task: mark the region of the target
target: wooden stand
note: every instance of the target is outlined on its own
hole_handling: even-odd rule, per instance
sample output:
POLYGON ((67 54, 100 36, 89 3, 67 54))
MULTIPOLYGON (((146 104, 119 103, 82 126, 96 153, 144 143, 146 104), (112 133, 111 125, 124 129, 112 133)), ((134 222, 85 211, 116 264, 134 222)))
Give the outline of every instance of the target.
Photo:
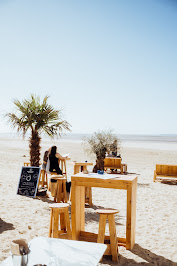
MULTIPOLYGON (((85 232, 85 187, 94 187, 118 189, 122 189, 127 191, 127 195, 126 202, 127 206, 126 211, 126 237, 118 237, 118 244, 126 247, 126 249, 132 249, 135 243, 136 211, 136 205, 137 183, 137 175, 120 175, 116 178, 110 179, 103 179, 95 177, 91 177, 90 175, 79 173, 72 176, 71 179, 72 185, 71 187, 72 191, 71 204, 72 230, 72 234, 73 240, 89 241, 94 242, 98 235, 91 232, 85 232)), ((107 240, 107 237, 104 238, 107 240)), ((114 177, 114 173, 112 176, 114 177)))
POLYGON ((100 209, 96 211, 99 215, 100 213, 99 229, 97 241, 97 243, 104 243, 105 237, 105 231, 106 221, 108 218, 110 237, 110 244, 107 244, 107 250, 105 251, 105 255, 112 255, 112 260, 114 261, 118 261, 118 244, 116 232, 115 219, 114 214, 118 213, 118 210, 100 209))
POLYGON ((41 169, 40 177, 38 185, 39 188, 39 186, 44 187, 46 186, 48 190, 48 180, 46 171, 43 169, 41 169))
POLYGON ((66 178, 67 180, 67 173, 66 164, 66 160, 70 160, 71 159, 67 157, 63 159, 64 160, 59 159, 59 165, 62 172, 62 173, 66 178))
POLYGON ((49 237, 58 238, 72 239, 72 237, 70 223, 68 208, 69 204, 65 203, 53 203, 55 204, 50 204, 49 206, 51 209, 50 219, 49 232, 49 237), (59 228, 59 223, 60 225, 60 231, 59 228))
POLYGON ((30 166, 30 162, 24 162, 24 166, 30 166))
POLYGON ((64 177, 61 175, 52 175, 52 179, 56 179, 57 181, 57 186, 56 193, 54 197, 54 201, 58 203, 62 202, 67 203, 67 199, 66 184, 66 177, 64 177))
MULTIPOLYGON (((93 165, 93 163, 86 163, 88 162, 82 163, 77 162, 73 162, 70 164, 74 164, 74 174, 76 174, 80 172, 84 172, 82 171, 87 170, 87 166, 89 165, 93 165)), ((93 205, 92 202, 92 191, 91 187, 86 187, 85 190, 85 203, 86 203, 91 207, 93 205)))
POLYGON ((126 173, 127 171, 127 164, 122 164, 122 159, 120 158, 110 157, 106 157, 104 160, 104 170, 106 171, 108 169, 119 169, 121 174, 126 173))
POLYGON ((155 182, 156 180, 161 179, 165 177, 167 177, 168 181, 170 179, 177 178, 177 165, 162 165, 156 164, 156 170, 154 170, 154 176, 153 181, 155 182))

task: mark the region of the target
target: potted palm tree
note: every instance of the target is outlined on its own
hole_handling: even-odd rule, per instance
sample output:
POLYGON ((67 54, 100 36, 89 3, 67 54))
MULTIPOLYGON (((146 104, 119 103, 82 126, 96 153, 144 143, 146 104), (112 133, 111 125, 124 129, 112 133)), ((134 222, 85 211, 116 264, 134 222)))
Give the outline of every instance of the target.
POLYGON ((29 130, 31 134, 29 139, 30 157, 30 162, 31 166, 39 167, 40 161, 40 151, 41 133, 44 132, 49 136, 53 138, 55 136, 60 135, 63 130, 70 130, 70 124, 66 120, 62 120, 62 114, 61 110, 57 110, 52 107, 48 102, 49 96, 45 96, 41 102, 39 97, 36 96, 32 94, 29 99, 24 99, 21 103, 18 99, 13 100, 16 109, 16 113, 7 113, 8 120, 12 125, 18 132, 22 132, 23 138, 29 130))
POLYGON ((113 149, 117 152, 119 149, 120 151, 120 142, 116 135, 112 133, 112 130, 110 130, 105 132, 103 131, 99 132, 95 132, 94 134, 89 137, 85 137, 83 141, 84 141, 84 145, 85 151, 89 154, 95 154, 96 158, 96 163, 93 169, 93 172, 97 172, 99 170, 104 170, 104 160, 107 152, 109 154, 113 149))

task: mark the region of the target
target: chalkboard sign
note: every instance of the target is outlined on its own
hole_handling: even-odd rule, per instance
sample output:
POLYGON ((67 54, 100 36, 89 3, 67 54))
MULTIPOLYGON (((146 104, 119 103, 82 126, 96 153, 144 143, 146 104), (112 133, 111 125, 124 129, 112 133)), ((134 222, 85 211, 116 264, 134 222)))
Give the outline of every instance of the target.
POLYGON ((41 168, 39 167, 22 167, 20 178, 17 191, 17 194, 25 196, 33 197, 37 196, 36 195, 38 184, 41 168))

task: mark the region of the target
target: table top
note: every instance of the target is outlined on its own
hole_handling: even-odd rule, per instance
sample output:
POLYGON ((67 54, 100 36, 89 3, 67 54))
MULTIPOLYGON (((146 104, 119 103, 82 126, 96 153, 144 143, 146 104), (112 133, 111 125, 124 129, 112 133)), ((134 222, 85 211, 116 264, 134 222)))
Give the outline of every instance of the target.
POLYGON ((73 162, 75 161, 68 163, 71 165, 84 166, 89 165, 93 165, 93 163, 83 162, 73 162))
MULTIPOLYGON (((30 252, 28 256, 28 261, 27 266, 33 266, 36 264, 45 264, 48 266, 60 266, 58 265, 71 266, 88 265, 92 266, 97 265, 105 251, 107 246, 105 244, 101 244, 89 242, 69 240, 63 239, 58 239, 43 237, 36 237, 29 242, 29 246, 30 252)), ((10 256, 0 264, 0 266, 13 266, 12 257, 10 256)))
POLYGON ((72 159, 68 157, 64 157, 64 159, 58 159, 62 161, 68 160, 70 160, 72 159))
POLYGON ((114 188, 118 188, 118 186, 121 186, 122 189, 126 189, 128 184, 129 185, 136 184, 137 182, 137 176, 135 175, 114 174, 110 174, 104 173, 103 175, 95 173, 91 173, 85 174, 82 172, 76 174, 71 176, 71 183, 73 180, 77 184, 81 186, 100 187, 114 188))

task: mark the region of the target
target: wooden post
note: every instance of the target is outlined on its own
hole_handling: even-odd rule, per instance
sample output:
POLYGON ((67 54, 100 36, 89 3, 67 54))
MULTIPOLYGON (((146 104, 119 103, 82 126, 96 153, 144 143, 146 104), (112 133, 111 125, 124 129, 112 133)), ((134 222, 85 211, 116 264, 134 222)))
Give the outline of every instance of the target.
POLYGON ((112 256, 112 260, 114 261, 118 261, 118 244, 116 232, 116 228, 114 214, 110 215, 109 213, 108 218, 109 226, 110 238, 111 252, 112 256))
POLYGON ((126 249, 132 249, 135 243, 135 235, 136 217, 136 203, 137 185, 137 178, 132 184, 132 186, 130 185, 127 186, 127 216, 126 233, 126 249))

